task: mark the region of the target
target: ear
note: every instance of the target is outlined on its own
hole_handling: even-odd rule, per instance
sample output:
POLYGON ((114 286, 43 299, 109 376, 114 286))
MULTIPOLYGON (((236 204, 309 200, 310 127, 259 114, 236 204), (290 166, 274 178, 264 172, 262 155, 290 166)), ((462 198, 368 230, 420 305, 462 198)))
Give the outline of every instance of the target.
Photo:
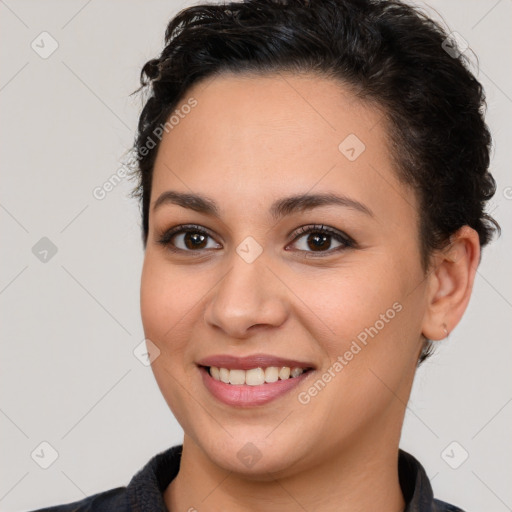
POLYGON ((426 309, 422 324, 422 334, 432 340, 439 340, 447 337, 460 320, 469 302, 477 269, 480 262, 480 246, 478 233, 467 225, 462 227, 450 237, 451 242, 448 247, 434 254, 433 266, 428 278, 426 309))

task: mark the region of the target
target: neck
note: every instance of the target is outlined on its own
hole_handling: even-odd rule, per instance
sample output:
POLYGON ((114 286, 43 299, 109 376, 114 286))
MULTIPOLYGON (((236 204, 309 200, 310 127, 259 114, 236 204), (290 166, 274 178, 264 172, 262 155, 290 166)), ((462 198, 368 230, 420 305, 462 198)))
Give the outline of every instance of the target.
POLYGON ((389 442, 389 432, 372 433, 372 439, 383 440, 371 443, 357 441, 346 443, 350 447, 329 457, 325 455, 321 464, 308 468, 307 472, 280 474, 267 474, 265 479, 254 479, 228 471, 214 464, 191 438, 185 435, 179 473, 167 488, 164 494, 165 503, 170 511, 194 511, 206 509, 210 512, 222 512, 226 510, 236 510, 242 512, 284 512, 302 510, 314 510, 320 512, 360 512, 372 509, 384 512, 400 512, 404 510, 405 504, 398 477, 398 448, 399 432, 393 444, 389 442))

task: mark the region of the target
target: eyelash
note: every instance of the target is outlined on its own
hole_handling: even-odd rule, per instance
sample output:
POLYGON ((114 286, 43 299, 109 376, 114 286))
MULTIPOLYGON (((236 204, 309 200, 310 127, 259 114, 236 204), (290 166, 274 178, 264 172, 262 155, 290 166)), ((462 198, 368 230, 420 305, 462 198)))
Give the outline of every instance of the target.
MULTIPOLYGON (((356 247, 356 243, 353 239, 346 235, 323 225, 316 225, 301 226, 293 234, 294 237, 291 243, 295 242, 303 236, 310 233, 324 234, 332 237, 343 245, 336 248, 325 251, 298 251, 306 253, 305 257, 322 257, 322 255, 330 255, 347 249, 356 247)), ((161 234, 157 240, 158 243, 174 253, 193 253, 195 252, 200 253, 203 251, 212 249, 185 250, 172 246, 171 241, 176 235, 184 233, 191 233, 200 234, 212 238, 214 238, 209 232, 199 225, 178 225, 161 234)))

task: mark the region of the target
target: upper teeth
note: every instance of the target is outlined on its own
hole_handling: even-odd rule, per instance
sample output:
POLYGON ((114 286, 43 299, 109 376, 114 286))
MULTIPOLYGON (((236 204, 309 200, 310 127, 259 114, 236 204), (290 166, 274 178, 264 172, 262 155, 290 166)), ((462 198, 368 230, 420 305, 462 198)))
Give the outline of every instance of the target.
POLYGON ((279 379, 284 380, 296 377, 303 373, 305 369, 298 367, 278 367, 256 368, 248 370, 219 368, 212 366, 210 368, 210 375, 216 380, 235 385, 258 385, 275 382, 279 379))

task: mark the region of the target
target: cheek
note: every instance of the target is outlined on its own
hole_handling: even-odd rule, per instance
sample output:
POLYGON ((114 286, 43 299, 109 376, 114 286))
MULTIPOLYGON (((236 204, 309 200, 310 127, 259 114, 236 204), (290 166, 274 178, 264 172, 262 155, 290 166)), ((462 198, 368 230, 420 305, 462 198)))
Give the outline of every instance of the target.
POLYGON ((314 311, 313 321, 316 327, 308 326, 316 333, 315 337, 321 344, 328 358, 332 362, 341 356, 347 363, 343 373, 360 373, 361 367, 367 374, 370 367, 380 372, 391 373, 413 364, 418 346, 414 341, 419 335, 418 325, 421 320, 421 305, 418 301, 416 294, 410 294, 413 272, 407 272, 407 263, 397 255, 381 254, 378 258, 373 254, 374 263, 364 265, 359 261, 352 266, 348 264, 340 269, 327 269, 325 273, 313 275, 309 278, 302 276, 294 290, 310 310, 314 311))
POLYGON ((141 315, 145 337, 153 342, 160 351, 159 355, 153 362, 151 366, 156 382, 164 398, 176 417, 185 428, 190 429, 187 412, 190 407, 187 393, 183 393, 183 382, 186 377, 186 367, 188 342, 192 327, 192 310, 199 297, 190 292, 191 284, 184 281, 183 273, 178 269, 174 269, 168 262, 162 261, 153 254, 151 250, 147 250, 142 271, 140 293, 141 315))
POLYGON ((323 326, 330 334, 332 349, 343 348, 340 344, 341 339, 347 341, 354 338, 361 334, 360 338, 364 338, 365 328, 369 328, 377 323, 378 330, 384 332, 398 317, 396 310, 401 308, 395 304, 402 300, 400 287, 392 274, 374 270, 366 265, 363 272, 360 268, 343 268, 326 270, 325 273, 302 277, 296 283, 295 292, 316 315, 318 325, 321 330, 323 326))
POLYGON ((142 323, 146 337, 166 350, 175 350, 179 348, 179 343, 170 343, 171 339, 178 340, 177 332, 184 329, 187 321, 187 315, 191 313, 200 296, 194 292, 196 286, 184 274, 179 268, 175 268, 151 254, 151 252, 147 252, 144 261, 141 280, 140 301, 142 323))
POLYGON ((395 268, 382 273, 382 266, 373 267, 368 265, 363 270, 346 268, 312 281, 301 279, 299 288, 294 288, 315 314, 315 327, 311 329, 325 353, 327 360, 323 375, 319 375, 320 382, 305 391, 311 416, 329 417, 328 425, 335 438, 341 428, 350 431, 358 428, 389 407, 402 408, 402 403, 396 396, 407 398, 406 380, 414 369, 417 347, 414 341, 418 325, 410 319, 416 307, 408 296, 406 281, 395 268), (351 411, 351 415, 345 416, 341 427, 338 418, 347 411, 351 411))

